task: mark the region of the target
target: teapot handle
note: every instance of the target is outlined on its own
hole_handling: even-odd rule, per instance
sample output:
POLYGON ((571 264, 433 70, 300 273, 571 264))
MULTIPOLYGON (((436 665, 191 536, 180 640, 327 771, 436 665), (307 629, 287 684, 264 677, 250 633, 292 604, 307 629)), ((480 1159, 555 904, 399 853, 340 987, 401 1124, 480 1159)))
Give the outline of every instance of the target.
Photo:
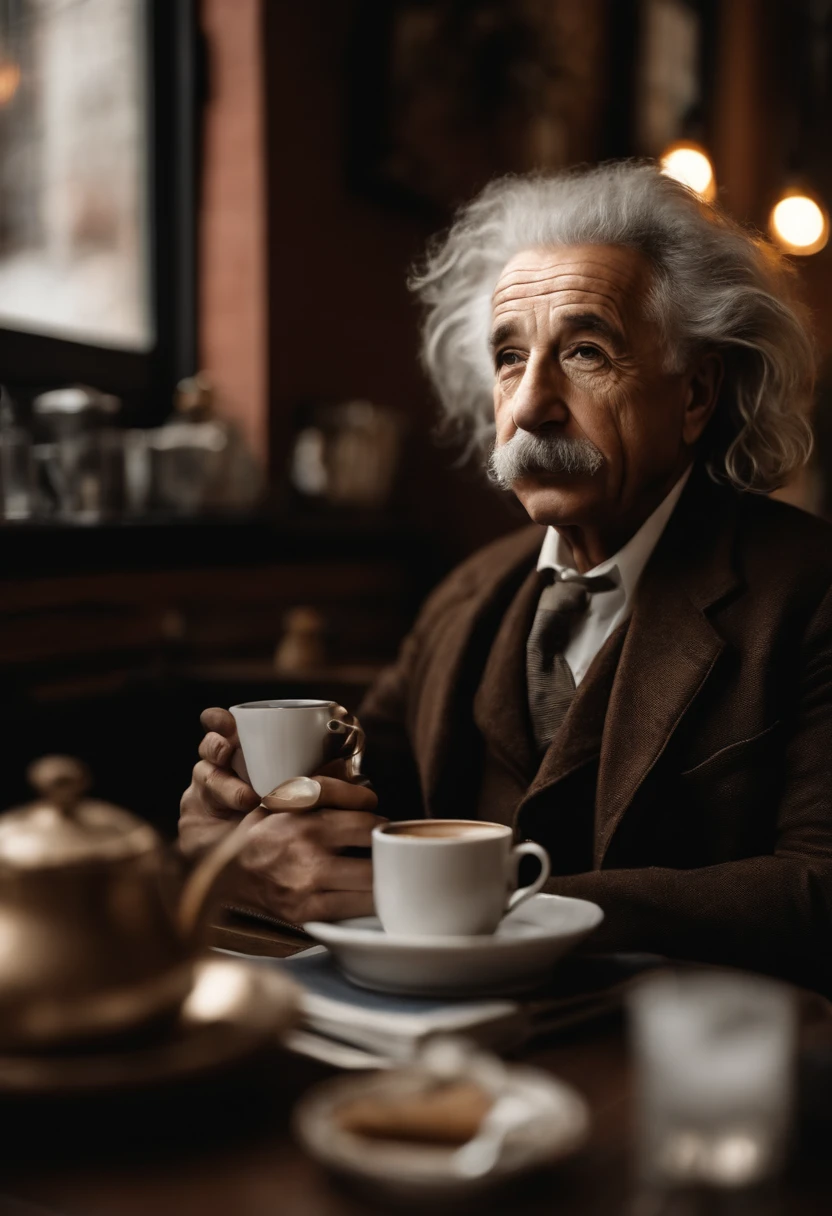
POLYGON ((189 877, 181 894, 177 915, 180 932, 186 940, 192 937, 196 930, 208 896, 220 874, 239 853, 247 842, 249 833, 254 824, 241 821, 212 848, 189 877))

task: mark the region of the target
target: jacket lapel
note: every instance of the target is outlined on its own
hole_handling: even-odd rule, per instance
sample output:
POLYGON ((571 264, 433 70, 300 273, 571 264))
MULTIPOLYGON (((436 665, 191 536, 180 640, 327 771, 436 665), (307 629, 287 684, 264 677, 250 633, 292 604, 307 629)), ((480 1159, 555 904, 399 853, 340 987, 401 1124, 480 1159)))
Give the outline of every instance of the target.
POLYGON ((491 647, 503 616, 534 565, 541 543, 542 529, 535 527, 523 530, 499 557, 488 577, 461 599, 455 611, 445 615, 440 633, 431 639, 430 661, 423 678, 423 686, 430 693, 419 698, 412 730, 428 816, 453 816, 463 813, 461 808, 471 805, 478 789, 482 756, 480 741, 471 709, 491 647))
POLYGON ((577 873, 591 868, 594 842, 594 806, 599 760, 608 701, 627 625, 623 623, 607 640, 595 658, 577 690, 568 712, 541 761, 538 773, 516 804, 514 824, 517 839, 537 839, 549 848, 554 874, 577 873))
POLYGON ((703 470, 696 469, 640 581, 610 698, 601 752, 596 804, 595 867, 600 868, 615 831, 637 791, 661 755, 683 717, 713 671, 726 646, 706 612, 741 585, 732 560, 737 505, 735 495, 710 483, 703 470))
POLYGON ((532 568, 506 611, 490 651, 474 701, 474 720, 487 746, 498 760, 526 787, 534 776, 537 766, 529 717, 525 665, 525 647, 538 602, 541 584, 536 570, 532 568))
POLYGON ((610 693, 627 626, 623 623, 605 643, 580 685, 564 721, 541 760, 535 751, 529 718, 525 669, 525 646, 536 607, 540 586, 536 571, 532 570, 506 611, 490 652, 474 702, 474 719, 487 747, 528 792, 521 803, 521 810, 538 795, 599 756, 610 693))
POLYGON ((576 692, 574 699, 562 724, 545 754, 527 796, 529 799, 565 778, 588 762, 597 758, 601 750, 609 699, 628 626, 625 621, 609 637, 595 658, 576 692))

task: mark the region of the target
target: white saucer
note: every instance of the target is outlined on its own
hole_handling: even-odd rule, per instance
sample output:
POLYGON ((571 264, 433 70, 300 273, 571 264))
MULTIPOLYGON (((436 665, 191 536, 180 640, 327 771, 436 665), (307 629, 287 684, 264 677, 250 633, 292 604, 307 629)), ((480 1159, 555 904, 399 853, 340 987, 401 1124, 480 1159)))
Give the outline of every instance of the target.
POLYGON ((324 1081, 303 1096, 293 1114, 293 1125, 299 1139, 310 1154, 332 1170, 360 1182, 390 1200, 450 1202, 463 1199, 533 1169, 549 1166, 577 1151, 589 1136, 589 1111, 583 1098, 571 1087, 538 1069, 516 1067, 509 1069, 509 1092, 534 1104, 540 1113, 510 1138, 495 1165, 485 1174, 474 1178, 462 1176, 454 1167, 454 1149, 445 1147, 366 1139, 342 1128, 337 1119, 337 1108, 354 1099, 407 1090, 408 1072, 378 1073, 358 1079, 353 1076, 324 1081))
POLYGON ((342 971, 355 984, 381 992, 440 997, 463 997, 520 992, 535 988, 547 980, 555 963, 600 924, 604 914, 596 904, 583 900, 539 893, 504 918, 494 935, 424 938, 385 934, 376 917, 356 918, 334 923, 308 922, 303 927, 311 936, 328 947, 342 971))

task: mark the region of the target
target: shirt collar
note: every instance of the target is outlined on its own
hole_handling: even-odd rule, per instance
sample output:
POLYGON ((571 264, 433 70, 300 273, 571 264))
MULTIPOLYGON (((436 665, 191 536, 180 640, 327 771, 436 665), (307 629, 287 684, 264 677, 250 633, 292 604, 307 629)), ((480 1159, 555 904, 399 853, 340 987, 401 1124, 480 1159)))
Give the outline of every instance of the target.
MULTIPOLYGON (((590 576, 607 576, 622 588, 627 604, 631 600, 640 576, 674 509, 690 476, 692 466, 689 466, 659 505, 629 541, 615 554, 586 573, 590 576)), ((554 569, 559 578, 568 579, 577 575, 572 552, 568 543, 554 527, 550 526, 546 530, 537 565, 537 570, 554 569)))

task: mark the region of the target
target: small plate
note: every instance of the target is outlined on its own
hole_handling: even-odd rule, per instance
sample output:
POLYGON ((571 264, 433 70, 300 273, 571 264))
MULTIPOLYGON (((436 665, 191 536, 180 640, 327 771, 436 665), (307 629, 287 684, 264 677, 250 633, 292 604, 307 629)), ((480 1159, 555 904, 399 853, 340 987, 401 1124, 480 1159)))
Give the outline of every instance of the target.
POLYGON ((541 1112, 508 1139, 496 1163, 487 1173, 471 1179, 454 1169, 454 1148, 369 1139, 343 1129, 335 1116, 339 1107, 354 1099, 402 1091, 409 1085, 419 1085, 418 1077, 404 1070, 358 1078, 350 1076, 323 1082, 308 1092, 297 1105, 293 1117, 294 1132, 309 1153, 329 1169, 360 1182, 392 1200, 421 1201, 452 1201, 491 1187, 530 1170, 550 1165, 576 1152, 588 1138, 590 1122, 587 1104, 575 1090, 538 1069, 515 1067, 507 1069, 510 1094, 533 1103, 541 1112))
POLYGON ((72 1052, 67 1054, 0 1056, 0 1096, 31 1094, 55 1095, 137 1089, 181 1079, 228 1065, 270 1042, 294 1023, 299 1005, 299 989, 279 972, 229 959, 206 958, 195 965, 192 986, 171 1029, 154 1040, 117 1050, 72 1052))
POLYGON ((467 997, 527 991, 546 982, 555 963, 603 921, 603 911, 592 902, 554 895, 538 894, 505 917, 493 935, 428 938, 385 934, 376 917, 355 918, 334 923, 308 922, 303 927, 311 936, 328 947, 342 971, 355 984, 381 992, 438 997, 467 997))

